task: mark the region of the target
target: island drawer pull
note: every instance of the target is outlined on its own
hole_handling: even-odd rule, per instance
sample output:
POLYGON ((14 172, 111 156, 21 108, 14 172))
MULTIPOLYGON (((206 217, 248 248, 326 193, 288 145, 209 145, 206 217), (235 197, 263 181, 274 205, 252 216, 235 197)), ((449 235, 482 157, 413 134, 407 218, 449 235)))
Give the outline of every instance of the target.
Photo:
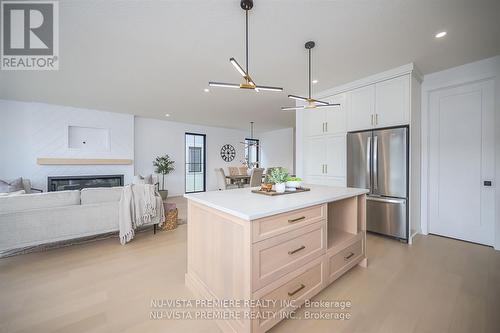
POLYGON ((300 284, 300 287, 299 287, 295 290, 291 292, 288 292, 289 297, 290 296, 293 296, 294 295, 306 287, 305 286, 304 284, 300 284))
POLYGON ((343 258, 346 260, 348 260, 354 256, 354 253, 352 252, 350 252, 350 254, 343 258))
POLYGON ((291 255, 296 253, 306 248, 305 247, 303 244, 302 246, 294 250, 290 251, 288 251, 288 254, 291 255))
POLYGON ((294 219, 289 219, 288 222, 290 223, 294 223, 305 219, 306 217, 304 216, 299 217, 294 219))

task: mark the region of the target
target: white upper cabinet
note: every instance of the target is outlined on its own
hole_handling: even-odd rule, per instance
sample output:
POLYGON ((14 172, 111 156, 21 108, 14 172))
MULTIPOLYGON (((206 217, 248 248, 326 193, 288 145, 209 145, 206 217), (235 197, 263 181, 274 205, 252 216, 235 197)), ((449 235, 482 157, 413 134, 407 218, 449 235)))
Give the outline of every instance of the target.
POLYGON ((372 128, 375 108, 375 85, 370 85, 347 92, 347 126, 349 131, 368 129, 372 128))
POLYGON ((344 133, 347 131, 346 98, 346 94, 344 93, 329 98, 321 99, 326 102, 333 103, 337 103, 341 105, 337 107, 324 108, 326 115, 326 128, 325 132, 328 134, 335 134, 344 133))
POLYGON ((410 118, 410 74, 380 82, 375 84, 375 126, 378 127, 384 127, 409 124, 410 118))

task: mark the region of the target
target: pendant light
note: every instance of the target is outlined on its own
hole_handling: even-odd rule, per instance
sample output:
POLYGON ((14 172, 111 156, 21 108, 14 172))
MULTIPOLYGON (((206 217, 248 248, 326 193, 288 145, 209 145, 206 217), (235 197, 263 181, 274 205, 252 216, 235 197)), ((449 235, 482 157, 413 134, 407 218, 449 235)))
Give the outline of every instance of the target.
POLYGON ((294 100, 307 102, 307 105, 303 106, 287 107, 280 108, 284 111, 289 111, 303 109, 309 109, 329 107, 340 106, 340 104, 331 104, 327 102, 317 100, 312 98, 311 95, 311 53, 312 48, 316 45, 314 41, 309 41, 305 43, 305 47, 308 51, 308 84, 309 90, 308 97, 304 97, 295 95, 288 95, 289 98, 294 100))
POLYGON ((252 120, 250 123, 250 138, 248 139, 252 140, 252 142, 248 143, 245 139, 245 142, 239 142, 242 144, 246 147, 256 146, 258 148, 259 146, 260 145, 254 142, 253 143, 254 137, 253 139, 254 131, 254 123, 252 120))
POLYGON ((209 82, 209 86, 216 87, 232 88, 243 89, 248 89, 257 91, 276 91, 280 92, 283 91, 283 88, 279 87, 266 86, 256 85, 252 78, 250 77, 248 67, 248 11, 253 8, 253 0, 241 0, 240 5, 245 12, 246 26, 245 25, 246 57, 246 64, 245 71, 241 66, 232 56, 229 60, 237 72, 243 77, 244 83, 239 84, 218 82, 209 82))

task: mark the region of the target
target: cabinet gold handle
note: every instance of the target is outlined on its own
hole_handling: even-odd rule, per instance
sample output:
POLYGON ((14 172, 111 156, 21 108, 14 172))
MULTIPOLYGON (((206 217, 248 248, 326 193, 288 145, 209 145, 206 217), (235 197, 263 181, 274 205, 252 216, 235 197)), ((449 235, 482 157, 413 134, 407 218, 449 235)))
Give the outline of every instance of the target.
POLYGON ((288 223, 294 223, 305 219, 306 217, 304 216, 302 216, 297 218, 291 219, 290 220, 289 218, 288 223))
POLYGON ((351 252, 350 254, 343 258, 346 260, 348 260, 354 256, 354 253, 351 252))
POLYGON ((291 292, 288 292, 289 297, 290 296, 293 296, 294 295, 306 287, 305 286, 304 284, 300 284, 300 286, 295 290, 291 292))
POLYGON ((306 248, 305 247, 303 244, 302 246, 294 250, 288 251, 288 254, 291 255, 292 255, 306 248))

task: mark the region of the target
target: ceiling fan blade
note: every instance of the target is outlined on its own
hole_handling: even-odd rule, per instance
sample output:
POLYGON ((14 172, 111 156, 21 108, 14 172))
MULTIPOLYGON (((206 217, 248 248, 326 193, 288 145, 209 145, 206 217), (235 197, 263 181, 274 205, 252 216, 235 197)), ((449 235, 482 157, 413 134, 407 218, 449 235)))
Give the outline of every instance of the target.
POLYGON ((318 100, 313 99, 313 103, 314 102, 321 105, 329 105, 330 103, 318 100))
POLYGON ((271 91, 282 92, 283 90, 283 88, 279 87, 264 86, 256 85, 255 88, 256 91, 261 91, 259 90, 267 91, 271 91))
POLYGON ((314 107, 316 108, 320 108, 331 107, 340 106, 340 104, 329 104, 325 105, 318 105, 314 107))
POLYGON ((293 107, 282 107, 281 110, 284 111, 291 111, 303 109, 306 107, 303 106, 297 106, 293 107))
POLYGON ((295 95, 288 95, 288 98, 301 101, 305 101, 308 102, 309 100, 307 98, 295 95))
POLYGON ((230 58, 230 61, 234 68, 245 78, 247 77, 247 74, 239 64, 234 58, 230 58))
POLYGON ((227 83, 217 82, 209 82, 209 86, 216 87, 233 88, 240 88, 240 84, 227 83))

